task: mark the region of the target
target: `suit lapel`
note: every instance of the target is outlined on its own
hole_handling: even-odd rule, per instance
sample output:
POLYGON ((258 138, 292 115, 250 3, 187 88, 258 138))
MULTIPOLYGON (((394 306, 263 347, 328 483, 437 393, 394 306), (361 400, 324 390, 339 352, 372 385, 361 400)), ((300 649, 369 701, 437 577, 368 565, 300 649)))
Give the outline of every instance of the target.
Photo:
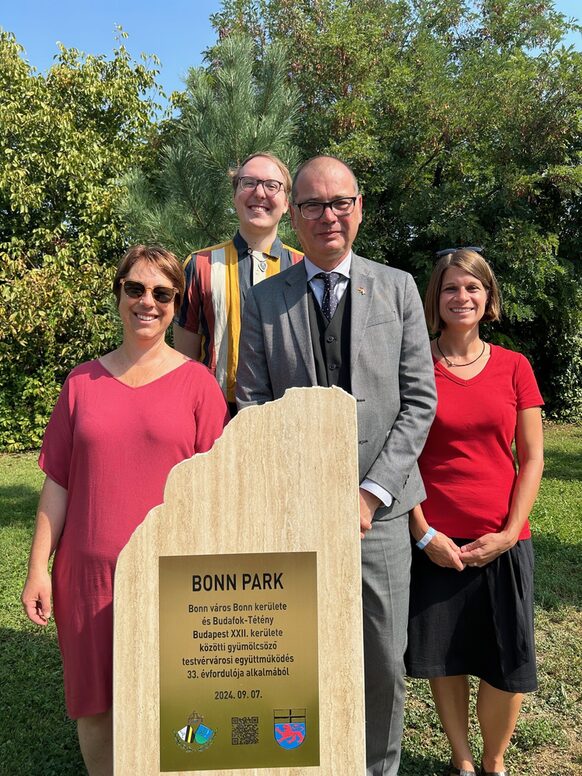
POLYGON ((284 290, 284 296, 287 309, 289 324, 298 345, 299 354, 303 361, 308 378, 312 385, 317 385, 317 379, 311 339, 307 298, 308 289, 304 265, 301 261, 286 272, 286 284, 284 290))
POLYGON ((351 314, 350 373, 354 372, 362 343, 364 339, 365 330, 372 306, 374 278, 360 257, 353 253, 351 265, 350 280, 351 304, 351 314))

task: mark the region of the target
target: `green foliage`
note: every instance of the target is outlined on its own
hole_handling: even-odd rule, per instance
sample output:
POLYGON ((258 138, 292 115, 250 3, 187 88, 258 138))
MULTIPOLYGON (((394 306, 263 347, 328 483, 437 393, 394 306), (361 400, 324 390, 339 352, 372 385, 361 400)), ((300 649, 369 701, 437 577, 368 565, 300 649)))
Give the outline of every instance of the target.
POLYGON ((286 42, 290 59, 290 76, 301 96, 301 144, 304 157, 323 152, 338 155, 353 166, 365 194, 365 216, 356 247, 364 256, 412 271, 424 286, 437 249, 458 245, 483 245, 501 282, 505 306, 505 320, 491 335, 508 339, 533 359, 550 415, 571 420, 582 418, 582 206, 582 132, 582 54, 561 45, 566 31, 575 28, 556 13, 550 0, 534 4, 524 0, 484 0, 470 5, 458 0, 320 0, 311 3, 292 0, 223 0, 222 10, 211 19, 221 37, 241 28, 253 36, 257 60, 268 40, 286 42))
POLYGON ((0 146, 2 153, 0 172, 0 245, 13 255, 25 254, 34 267, 42 265, 44 254, 52 255, 61 247, 76 243, 74 253, 106 260, 115 259, 124 240, 122 222, 115 214, 115 205, 119 195, 118 177, 134 163, 143 159, 146 153, 145 141, 151 134, 154 104, 143 96, 155 86, 155 70, 132 62, 122 44, 109 60, 102 56, 86 56, 77 50, 60 47, 56 61, 45 76, 37 74, 22 58, 22 50, 11 34, 0 30, 0 146))
POLYGON ((232 205, 232 187, 226 171, 239 164, 248 154, 260 151, 271 151, 292 166, 297 162, 293 139, 297 109, 297 98, 287 79, 286 62, 282 46, 276 43, 266 47, 259 62, 254 63, 252 41, 247 37, 233 34, 209 51, 207 67, 189 70, 186 93, 174 96, 179 116, 162 127, 159 156, 153 167, 133 171, 127 178, 128 194, 123 210, 135 241, 160 241, 178 255, 185 256, 193 250, 230 238, 237 229, 237 217, 232 205))
POLYGON ((548 0, 485 0, 469 6, 459 0, 224 0, 221 11, 212 18, 221 42, 208 52, 206 67, 190 71, 186 93, 172 95, 177 117, 155 124, 156 60, 134 63, 121 43, 109 59, 61 47, 52 68, 42 76, 29 67, 14 36, 0 29, 0 315, 6 323, 0 333, 0 449, 22 449, 37 443, 60 384, 72 366, 113 346, 117 330, 107 301, 111 267, 131 238, 166 243, 179 255, 231 236, 236 222, 226 170, 254 150, 272 150, 294 167, 300 142, 302 158, 322 151, 337 154, 353 165, 365 193, 365 218, 356 247, 363 255, 413 271, 422 289, 430 270, 434 249, 455 245, 482 244, 502 284, 505 319, 487 335, 524 352, 533 360, 550 416, 579 422, 582 416, 582 132, 582 54, 561 45, 570 26, 548 0))
POLYGON ((113 311, 111 288, 114 268, 82 257, 75 264, 62 251, 55 256, 46 256, 42 267, 32 268, 22 259, 14 259, 5 253, 0 253, 0 279, 9 278, 10 283, 0 283, 0 318, 4 321, 0 334, 0 448, 12 451, 38 446, 65 377, 75 365, 112 349, 119 340, 118 320, 113 311))
POLYGON ((121 44, 110 59, 60 47, 55 63, 44 76, 34 72, 22 57, 22 50, 11 34, 0 30, 0 317, 3 323, 0 333, 0 449, 18 450, 37 445, 63 380, 72 367, 113 347, 117 332, 109 301, 113 264, 127 247, 124 226, 117 209, 121 193, 119 176, 148 157, 155 105, 146 94, 155 88, 155 71, 146 63, 134 64, 121 44))

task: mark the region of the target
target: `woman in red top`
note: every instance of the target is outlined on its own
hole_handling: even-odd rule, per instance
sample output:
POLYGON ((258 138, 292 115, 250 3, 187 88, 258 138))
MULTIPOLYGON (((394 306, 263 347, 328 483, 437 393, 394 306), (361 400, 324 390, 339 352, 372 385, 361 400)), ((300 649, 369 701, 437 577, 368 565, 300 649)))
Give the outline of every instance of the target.
POLYGON ((529 361, 519 354, 485 342, 480 338, 480 322, 500 319, 500 298, 495 276, 486 261, 473 249, 456 249, 444 254, 434 268, 424 304, 428 325, 438 336, 432 343, 438 399, 437 414, 419 462, 427 499, 410 513, 410 529, 417 546, 413 550, 407 674, 429 679, 438 714, 452 749, 449 775, 471 776, 477 772, 468 742, 469 692, 468 674, 479 678, 477 713, 483 739, 482 776, 507 776, 503 758, 515 726, 524 694, 537 688, 533 632, 533 559, 528 518, 538 491, 543 468, 542 401, 529 361), (514 440, 517 452, 517 472, 512 450, 514 440))
POLYGON ((50 615, 52 597, 63 663, 67 712, 76 720, 81 751, 90 776, 109 776, 112 772, 112 719, 113 577, 118 554, 149 510, 163 501, 164 484, 171 467, 197 452, 209 451, 229 417, 219 385, 206 367, 185 357, 167 345, 164 338, 184 291, 184 273, 178 260, 164 248, 139 245, 129 250, 118 267, 113 286, 123 326, 123 340, 120 347, 98 359, 75 367, 66 380, 45 433, 39 463, 46 476, 39 504, 27 578, 21 598, 30 621, 45 626, 50 615), (51 578, 48 571, 49 557, 56 550, 51 578))

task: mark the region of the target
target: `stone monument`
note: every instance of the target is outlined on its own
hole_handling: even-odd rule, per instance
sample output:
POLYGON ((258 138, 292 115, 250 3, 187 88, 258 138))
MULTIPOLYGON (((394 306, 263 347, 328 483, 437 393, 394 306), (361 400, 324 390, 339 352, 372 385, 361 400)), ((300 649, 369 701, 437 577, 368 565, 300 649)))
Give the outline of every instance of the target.
POLYGON ((244 410, 230 423, 211 451, 178 464, 169 474, 163 503, 148 514, 120 555, 115 578, 114 621, 114 762, 116 776, 156 776, 163 773, 256 776, 267 773, 283 776, 356 776, 365 773, 363 662, 356 410, 354 398, 336 388, 291 388, 281 400, 244 410))

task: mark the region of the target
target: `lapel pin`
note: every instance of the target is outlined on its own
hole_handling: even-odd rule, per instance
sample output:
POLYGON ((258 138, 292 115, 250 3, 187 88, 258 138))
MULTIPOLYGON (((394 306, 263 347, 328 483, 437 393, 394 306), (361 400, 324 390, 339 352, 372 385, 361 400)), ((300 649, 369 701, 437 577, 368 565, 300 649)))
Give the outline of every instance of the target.
POLYGON ((358 287, 357 291, 358 291, 359 294, 364 295, 366 294, 366 289, 363 287, 358 287))

